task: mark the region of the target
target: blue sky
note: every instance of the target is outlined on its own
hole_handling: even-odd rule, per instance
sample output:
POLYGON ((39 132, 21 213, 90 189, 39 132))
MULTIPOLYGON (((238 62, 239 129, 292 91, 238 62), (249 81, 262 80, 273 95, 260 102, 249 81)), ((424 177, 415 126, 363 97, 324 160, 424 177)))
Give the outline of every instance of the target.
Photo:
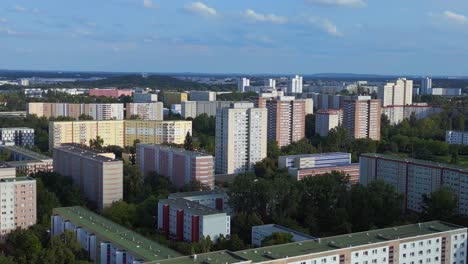
POLYGON ((206 0, 200 1, 176 0, 0 0, 0 68, 12 69, 161 72, 263 73, 322 73, 327 72, 350 73, 447 75, 468 75, 468 0, 241 0, 206 0))

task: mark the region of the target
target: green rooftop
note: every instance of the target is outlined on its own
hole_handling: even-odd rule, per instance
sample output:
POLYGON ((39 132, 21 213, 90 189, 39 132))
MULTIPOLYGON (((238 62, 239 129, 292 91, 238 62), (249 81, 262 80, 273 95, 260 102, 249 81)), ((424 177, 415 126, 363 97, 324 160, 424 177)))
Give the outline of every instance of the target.
POLYGON ((93 233, 101 240, 110 242, 133 255, 145 261, 155 261, 173 258, 181 256, 181 254, 155 242, 146 238, 141 235, 115 223, 105 218, 82 207, 75 206, 71 207, 56 208, 52 211, 56 214, 93 233))
POLYGON ((216 251, 218 252, 213 252, 202 254, 196 255, 196 260, 194 256, 187 256, 160 261, 145 263, 146 264, 205 264, 231 264, 236 263, 247 262, 250 260, 245 259, 240 256, 228 251, 216 251))
POLYGON ((253 263, 285 258, 290 257, 316 253, 350 247, 365 245, 371 243, 377 243, 411 237, 431 234, 454 230, 462 228, 462 227, 438 221, 396 227, 349 234, 306 241, 290 243, 281 245, 252 249, 239 251, 234 253, 244 258, 252 260, 253 263))
POLYGON ((360 155, 363 156, 381 158, 396 160, 396 161, 409 162, 417 164, 425 165, 434 166, 442 168, 447 168, 468 172, 468 168, 466 166, 462 166, 451 164, 425 160, 409 158, 410 157, 404 157, 393 154, 368 153, 360 155))

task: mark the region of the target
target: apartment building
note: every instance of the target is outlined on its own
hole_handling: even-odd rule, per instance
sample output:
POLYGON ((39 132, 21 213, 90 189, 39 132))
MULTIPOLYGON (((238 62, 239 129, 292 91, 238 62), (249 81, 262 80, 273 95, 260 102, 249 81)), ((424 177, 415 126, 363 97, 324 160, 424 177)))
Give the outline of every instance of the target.
POLYGON ((194 118, 202 114, 206 114, 209 116, 216 116, 216 111, 218 108, 229 107, 231 107, 230 106, 232 102, 228 101, 186 101, 181 103, 181 116, 184 118, 194 118))
POLYGON ((344 101, 347 100, 352 100, 357 98, 357 96, 347 96, 331 94, 313 93, 309 93, 307 94, 303 94, 303 96, 305 96, 309 97, 313 99, 314 105, 313 105, 315 110, 338 109, 342 109, 344 106, 344 101))
POLYGON ((423 195, 427 195, 438 190, 443 186, 451 190, 458 200, 458 204, 457 213, 464 216, 468 216, 468 169, 465 167, 408 158, 404 158, 393 155, 387 155, 371 153, 361 155, 360 160, 360 183, 366 185, 374 180, 383 180, 391 185, 399 192, 405 195, 405 208, 412 211, 422 212, 423 195))
POLYGON ((192 125, 191 121, 165 121, 143 120, 111 120, 107 121, 54 121, 49 123, 49 147, 50 149, 61 144, 68 143, 76 143, 84 145, 89 145, 89 141, 98 137, 102 138, 105 146, 110 145, 122 146, 132 146, 137 138, 141 143, 156 144, 161 144, 165 143, 174 144, 183 144, 187 132, 192 132, 192 125))
POLYGON ((160 175, 166 176, 175 185, 179 188, 192 181, 197 181, 206 186, 212 188, 214 187, 213 162, 213 156, 204 153, 192 151, 160 145, 142 144, 137 144, 136 151, 136 162, 144 176, 148 176, 152 172, 156 172, 160 175))
POLYGON ((303 77, 298 75, 297 75, 294 77, 290 78, 290 79, 288 82, 287 90, 288 94, 298 94, 302 93, 303 87, 303 77))
POLYGON ((224 212, 203 205, 196 202, 180 198, 176 198, 174 199, 170 199, 160 200, 158 204, 158 229, 163 233, 176 240, 191 242, 197 242, 204 237, 210 237, 212 241, 216 241, 220 235, 226 236, 230 234, 230 216, 224 212))
POLYGON ((363 138, 368 138, 374 140, 380 140, 381 120, 381 101, 372 99, 368 96, 359 96, 358 98, 351 100, 345 100, 343 108, 343 125, 347 130, 349 136, 356 139, 363 138))
POLYGON ((158 100, 158 94, 144 93, 135 93, 133 98, 133 102, 136 103, 150 103, 157 102, 158 100))
POLYGON ((30 128, 22 127, 13 127, 9 128, 0 128, 0 140, 1 144, 13 144, 17 146, 33 146, 35 141, 34 140, 34 129, 30 128))
POLYGON ((284 97, 268 98, 258 98, 258 103, 256 106, 261 108, 263 107, 267 109, 267 113, 268 119, 267 123, 268 129, 267 135, 269 140, 275 140, 280 147, 286 146, 292 143, 300 140, 305 137, 305 126, 306 104, 305 100, 297 100, 293 97, 284 97))
POLYGON ((168 199, 175 199, 179 198, 187 200, 198 203, 204 206, 221 211, 223 211, 230 215, 232 214, 232 210, 229 206, 229 197, 225 190, 221 188, 214 188, 216 189, 202 191, 184 192, 177 193, 173 193, 168 196, 168 199))
POLYGON ((60 117, 71 117, 77 119, 82 115, 91 116, 95 120, 124 120, 124 105, 119 103, 94 103, 90 104, 68 103, 58 103, 36 102, 28 102, 27 113, 30 115, 36 115, 39 117, 53 118, 60 117))
POLYGON ((8 153, 10 155, 5 162, 8 166, 15 168, 17 175, 28 175, 32 173, 36 173, 40 171, 49 172, 53 170, 53 159, 50 157, 33 151, 19 146, 0 145, 0 152, 4 153, 8 153))
POLYGON ((133 94, 133 90, 117 89, 90 89, 89 91, 89 95, 91 96, 95 96, 100 97, 98 96, 109 97, 118 98, 122 96, 132 96, 133 94))
POLYGON ((54 171, 64 176, 71 177, 75 185, 77 185, 88 200, 94 203, 97 208, 101 211, 106 207, 123 198, 123 164, 121 160, 116 160, 114 154, 110 153, 100 153, 85 147, 73 144, 66 144, 54 148, 53 154, 54 164, 54 171))
POLYGON ((139 119, 146 120, 163 120, 163 103, 161 102, 154 102, 150 103, 130 103, 126 105, 126 119, 130 119, 135 116, 138 116, 139 119))
POLYGON ((383 107, 390 106, 399 106, 410 105, 412 104, 413 88, 413 81, 405 78, 401 78, 396 81, 397 82, 389 83, 378 89, 378 99, 381 99, 383 107))
POLYGON ((267 108, 254 108, 252 103, 234 103, 228 108, 218 108, 216 118, 215 153, 215 159, 216 173, 221 174, 236 174, 253 170, 255 164, 266 157, 267 137, 267 108))
POLYGON ((343 115, 343 111, 340 109, 321 109, 323 110, 318 110, 316 113, 315 126, 315 133, 321 136, 322 137, 326 137, 331 129, 335 128, 342 124, 343 115))
POLYGON ((238 87, 238 91, 241 92, 245 92, 245 87, 246 87, 250 86, 250 80, 246 78, 239 78, 237 82, 238 87))
POLYGON ((223 251, 174 258, 157 262, 161 264, 186 264, 191 263, 195 264, 218 263, 243 264, 259 263, 266 264, 370 264, 408 264, 431 263, 452 263, 461 264, 466 263, 467 228, 438 221, 428 222, 394 227, 322 238, 279 245, 243 250, 235 252, 223 251))
POLYGON ((275 233, 286 233, 292 235, 292 241, 297 242, 315 239, 315 238, 307 234, 302 233, 298 231, 274 224, 266 224, 268 225, 253 226, 251 232, 251 244, 255 247, 259 247, 262 245, 262 241, 267 237, 275 233))
POLYGON ((82 207, 74 206, 74 207, 53 208, 51 219, 51 236, 58 236, 62 234, 66 231, 70 231, 76 234, 80 246, 86 251, 87 255, 94 263, 109 264, 132 264, 155 263, 165 259, 180 257, 179 253, 160 244, 148 239, 141 235, 82 207))
POLYGON ((390 106, 382 107, 382 114, 385 114, 388 118, 391 124, 398 124, 405 119, 409 119, 413 114, 418 119, 422 119, 427 118, 435 114, 442 112, 443 108, 439 107, 435 107, 431 106, 426 103, 416 103, 411 105, 397 106, 390 106))
POLYGON ((190 91, 189 93, 189 97, 190 101, 216 101, 216 92, 210 91, 190 91))
POLYGON ((0 210, 1 214, 0 219, 0 241, 5 241, 8 234, 18 228, 27 228, 35 224, 37 220, 36 197, 36 180, 29 177, 16 177, 15 168, 5 164, 0 164, 0 210))
POLYGON ((351 163, 351 153, 345 153, 337 152, 335 153, 329 153, 307 154, 298 155, 280 156, 278 159, 278 168, 281 169, 286 168, 291 176, 293 176, 296 180, 300 180, 306 177, 311 177, 337 171, 342 172, 350 176, 350 183, 355 184, 359 182, 359 163, 351 163))
POLYGON ((181 104, 181 102, 188 101, 188 94, 184 92, 163 92, 163 101, 165 106, 170 106, 174 104, 181 104))
POLYGON ((468 145, 468 132, 464 131, 459 131, 447 130, 446 133, 446 141, 448 144, 463 145, 468 145))

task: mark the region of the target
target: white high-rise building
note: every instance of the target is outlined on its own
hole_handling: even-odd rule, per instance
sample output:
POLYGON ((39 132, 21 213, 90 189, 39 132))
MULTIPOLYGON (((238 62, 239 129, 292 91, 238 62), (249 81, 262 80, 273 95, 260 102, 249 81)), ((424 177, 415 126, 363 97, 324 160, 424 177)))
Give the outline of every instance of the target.
POLYGON ((290 93, 294 94, 297 93, 302 93, 303 87, 303 77, 298 75, 294 76, 296 77, 290 79, 288 83, 288 87, 287 92, 290 93))
POLYGON ((271 87, 274 89, 276 89, 276 80, 274 79, 266 79, 264 82, 264 86, 271 87))
POLYGON ((238 91, 241 92, 245 92, 245 87, 250 86, 250 80, 247 78, 239 78, 238 81, 238 91))
POLYGON ((215 168, 217 174, 237 174, 253 170, 255 164, 266 157, 267 143, 267 108, 254 108, 253 103, 234 103, 228 108, 218 108, 216 116, 215 168))
POLYGON ((399 78, 396 82, 392 83, 388 83, 379 89, 378 94, 378 99, 382 99, 382 107, 389 106, 397 106, 410 105, 412 104, 413 88, 413 81, 405 78, 399 78))
POLYGON ((432 79, 428 77, 424 78, 423 77, 421 81, 421 85, 420 94, 423 95, 428 94, 432 94, 432 79))

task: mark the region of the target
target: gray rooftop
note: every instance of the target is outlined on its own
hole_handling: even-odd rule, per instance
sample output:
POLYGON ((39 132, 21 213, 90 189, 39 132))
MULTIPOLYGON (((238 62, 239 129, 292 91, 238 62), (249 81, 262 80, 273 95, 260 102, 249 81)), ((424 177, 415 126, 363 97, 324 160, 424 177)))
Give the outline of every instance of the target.
POLYGON ((19 146, 14 146, 0 145, 0 149, 6 149, 11 151, 12 152, 20 154, 33 160, 42 160, 40 161, 47 160, 51 160, 52 158, 48 156, 33 151, 19 146))
POLYGON ((103 154, 108 152, 100 152, 88 147, 82 145, 76 144, 63 144, 57 147, 54 147, 54 150, 59 150, 74 154, 84 158, 91 159, 98 161, 105 162, 110 162, 119 161, 121 160, 114 159, 107 157, 99 155, 99 154, 103 154))
POLYGON ((186 211, 190 212, 195 215, 209 215, 220 214, 224 214, 224 212, 215 209, 202 205, 197 202, 195 202, 181 198, 176 198, 174 199, 168 199, 160 200, 160 203, 164 204, 168 204, 169 206, 173 206, 177 208, 184 209, 184 211, 186 211))
POLYGON ((173 193, 168 196, 169 199, 182 198, 193 197, 197 196, 214 195, 226 195, 226 190, 225 190, 221 188, 216 188, 212 190, 201 191, 185 192, 183 192, 173 193))

